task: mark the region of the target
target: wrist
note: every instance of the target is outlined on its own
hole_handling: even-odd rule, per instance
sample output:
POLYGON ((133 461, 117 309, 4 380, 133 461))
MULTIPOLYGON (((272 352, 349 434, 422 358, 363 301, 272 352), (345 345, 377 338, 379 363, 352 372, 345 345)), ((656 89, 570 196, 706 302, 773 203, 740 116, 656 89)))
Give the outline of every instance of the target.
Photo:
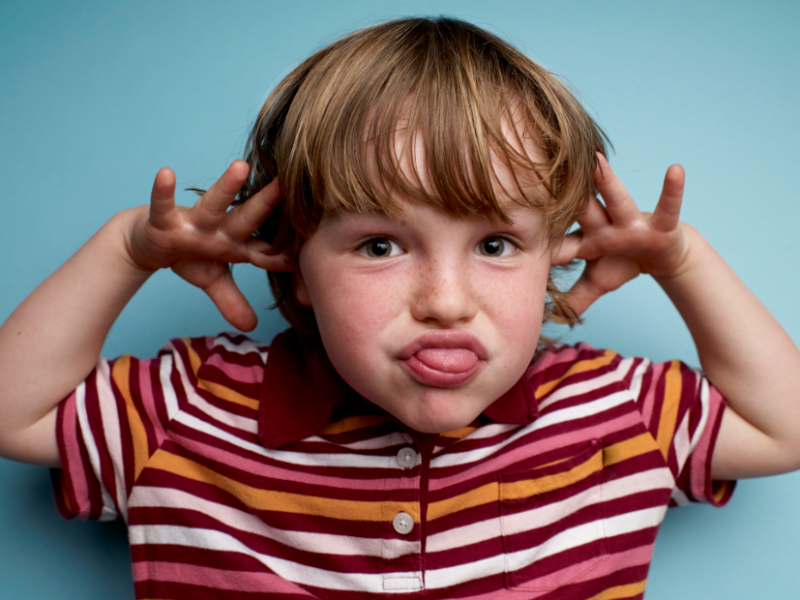
POLYGON ((136 233, 147 221, 149 212, 147 206, 141 206, 122 211, 114 215, 98 233, 108 240, 108 250, 117 257, 120 267, 128 271, 134 276, 147 278, 160 267, 154 266, 148 266, 143 258, 138 256, 135 243, 136 233))

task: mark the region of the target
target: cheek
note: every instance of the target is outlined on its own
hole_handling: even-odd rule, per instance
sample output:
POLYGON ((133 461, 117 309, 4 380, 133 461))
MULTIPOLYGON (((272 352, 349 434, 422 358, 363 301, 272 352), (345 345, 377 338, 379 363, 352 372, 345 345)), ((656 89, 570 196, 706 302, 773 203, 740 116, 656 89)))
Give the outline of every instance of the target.
POLYGON ((322 270, 310 282, 309 288, 318 325, 326 347, 350 353, 356 353, 368 343, 377 341, 377 335, 389 325, 400 309, 400 291, 402 287, 392 278, 370 275, 359 276, 358 274, 338 272, 334 269, 322 270))
POLYGON ((504 283, 493 287, 486 287, 483 295, 485 306, 492 306, 492 320, 501 338, 524 356, 534 351, 540 335, 546 294, 547 272, 543 273, 540 269, 530 271, 528 276, 505 279, 504 283))

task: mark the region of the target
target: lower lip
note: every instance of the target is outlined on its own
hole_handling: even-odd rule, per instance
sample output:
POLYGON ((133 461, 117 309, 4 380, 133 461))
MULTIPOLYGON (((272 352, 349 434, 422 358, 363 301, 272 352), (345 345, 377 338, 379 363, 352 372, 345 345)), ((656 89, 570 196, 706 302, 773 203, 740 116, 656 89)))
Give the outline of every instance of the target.
POLYGON ((412 356, 407 359, 400 361, 408 373, 421 384, 432 387, 445 388, 455 388, 463 386, 474 378, 480 371, 483 365, 483 361, 479 361, 471 368, 465 371, 457 373, 452 373, 436 370, 429 367, 423 363, 415 356, 412 356))

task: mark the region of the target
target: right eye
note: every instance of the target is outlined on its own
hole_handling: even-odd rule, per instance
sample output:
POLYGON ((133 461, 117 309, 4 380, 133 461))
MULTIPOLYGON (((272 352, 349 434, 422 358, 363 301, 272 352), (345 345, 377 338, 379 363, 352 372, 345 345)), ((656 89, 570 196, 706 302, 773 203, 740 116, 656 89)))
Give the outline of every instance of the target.
POLYGON ((377 237, 366 241, 357 250, 362 254, 371 258, 387 258, 400 254, 401 250, 397 243, 387 238, 381 237, 377 237))

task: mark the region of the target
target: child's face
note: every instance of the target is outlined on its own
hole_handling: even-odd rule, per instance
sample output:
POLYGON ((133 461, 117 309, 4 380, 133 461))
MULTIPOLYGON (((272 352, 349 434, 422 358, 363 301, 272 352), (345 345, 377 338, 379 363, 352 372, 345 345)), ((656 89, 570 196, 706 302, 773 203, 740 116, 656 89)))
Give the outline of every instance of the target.
POLYGON ((510 225, 488 218, 455 218, 422 203, 403 202, 404 213, 398 217, 344 213, 324 218, 315 234, 305 243, 299 255, 300 272, 296 289, 298 301, 313 308, 323 342, 333 366, 352 388, 416 431, 438 433, 463 428, 520 379, 532 359, 540 333, 550 261, 546 220, 540 210, 519 206, 506 198, 514 222, 510 225))

